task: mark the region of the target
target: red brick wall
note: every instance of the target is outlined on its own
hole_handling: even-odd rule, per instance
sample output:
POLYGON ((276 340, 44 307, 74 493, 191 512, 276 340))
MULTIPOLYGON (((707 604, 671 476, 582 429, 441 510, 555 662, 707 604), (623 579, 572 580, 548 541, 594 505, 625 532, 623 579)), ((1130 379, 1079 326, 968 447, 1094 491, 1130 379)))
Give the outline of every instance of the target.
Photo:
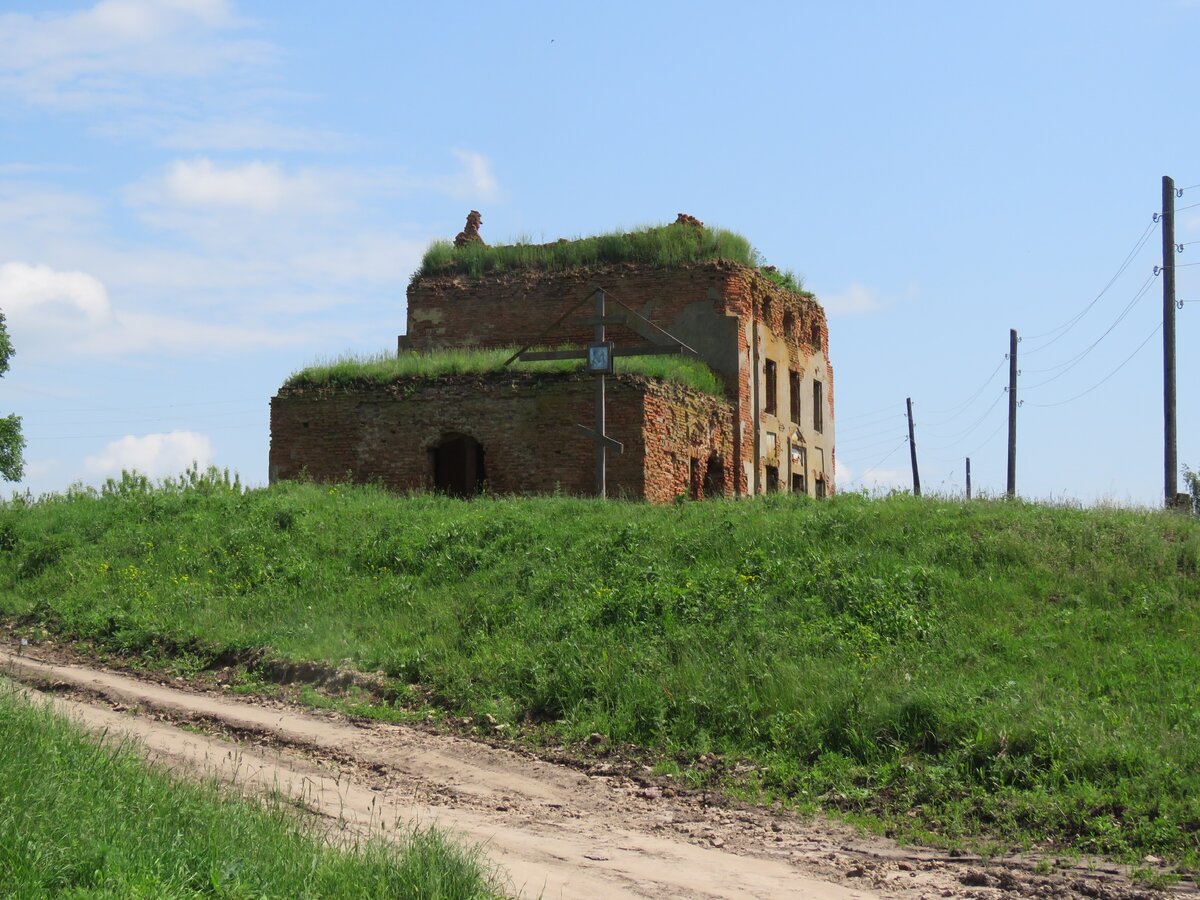
MULTIPOLYGON (((447 433, 469 434, 484 446, 487 490, 502 494, 555 492, 589 496, 594 494, 594 445, 575 424, 592 425, 594 413, 594 383, 587 375, 502 374, 402 380, 389 385, 348 388, 285 388, 271 401, 271 481, 307 477, 320 481, 379 482, 392 490, 422 490, 432 485, 429 451, 447 433)), ((666 501, 684 492, 693 455, 707 462, 713 447, 728 447, 729 405, 679 386, 620 376, 607 380, 607 434, 625 445, 623 454, 608 457, 608 495, 666 501)))
MULTIPOLYGON (((734 444, 726 456, 731 467, 729 484, 734 493, 751 493, 752 487, 739 460, 755 465, 754 423, 751 364, 754 356, 747 334, 747 324, 757 318, 787 341, 793 367, 807 369, 814 353, 821 350, 828 361, 828 330, 823 308, 814 299, 784 289, 755 270, 733 262, 715 261, 668 268, 621 265, 558 273, 521 272, 475 279, 462 277, 422 279, 408 288, 408 347, 418 350, 473 346, 490 347, 520 345, 534 341, 540 344, 584 343, 591 339, 591 328, 569 325, 569 320, 593 312, 587 300, 597 288, 605 288, 609 296, 648 316, 657 326, 668 329, 684 309, 700 301, 711 302, 713 315, 737 318, 737 371, 713 359, 707 361, 720 371, 733 404, 731 433, 734 444), (542 338, 537 338, 573 305, 582 302, 577 311, 542 338)), ((826 420, 833 428, 833 372, 827 362, 825 377, 826 420)), ((644 341, 624 328, 613 327, 609 336, 620 344, 644 341)))
POLYGON ((721 496, 733 496, 732 482, 734 466, 732 431, 732 411, 728 403, 670 384, 654 383, 644 397, 644 436, 645 498, 655 502, 668 502, 679 496, 701 499, 705 496, 704 486, 710 462, 718 462, 721 468, 718 483, 723 486, 721 496))

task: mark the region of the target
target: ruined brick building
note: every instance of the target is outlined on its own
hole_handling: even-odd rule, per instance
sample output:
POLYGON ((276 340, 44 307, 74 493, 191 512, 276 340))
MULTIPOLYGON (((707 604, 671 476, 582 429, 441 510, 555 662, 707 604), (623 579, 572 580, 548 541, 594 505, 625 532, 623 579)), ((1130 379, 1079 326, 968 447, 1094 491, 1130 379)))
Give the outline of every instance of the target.
MULTIPOLYGON (((398 340, 401 354, 457 348, 519 347, 540 340, 549 345, 587 344, 592 329, 570 318, 546 340, 546 328, 598 290, 694 350, 724 382, 724 399, 681 384, 627 374, 608 377, 606 433, 624 447, 608 461, 608 494, 664 502, 677 497, 739 496, 785 490, 819 497, 832 492, 834 476, 834 393, 825 313, 811 294, 788 289, 755 266, 717 259, 669 266, 617 263, 563 271, 518 270, 476 277, 453 274, 417 276, 407 291, 407 333, 398 340)), ((594 444, 577 427, 594 422, 593 381, 581 365, 578 374, 503 370, 484 374, 400 378, 386 384, 364 382, 346 387, 285 385, 271 402, 271 480, 305 476, 320 480, 377 481, 394 490, 439 489, 454 494, 594 493, 594 444)), ((628 325, 611 327, 607 336, 618 347, 645 343, 650 326, 632 315, 628 325)), ((479 214, 475 214, 460 239, 478 240, 479 214)))

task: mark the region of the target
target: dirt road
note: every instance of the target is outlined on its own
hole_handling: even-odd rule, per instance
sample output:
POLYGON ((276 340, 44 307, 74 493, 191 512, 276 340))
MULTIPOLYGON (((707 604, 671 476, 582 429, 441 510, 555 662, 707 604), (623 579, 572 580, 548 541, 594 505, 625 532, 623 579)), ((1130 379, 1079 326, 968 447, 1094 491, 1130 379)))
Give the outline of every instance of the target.
POLYGON ((1013 860, 986 866, 969 857, 899 848, 886 841, 862 836, 836 824, 721 803, 644 778, 569 767, 457 737, 402 726, 361 722, 268 701, 190 690, 92 667, 63 664, 0 651, 0 670, 90 728, 134 737, 160 762, 182 772, 208 772, 249 787, 276 788, 303 801, 332 826, 351 834, 386 833, 413 823, 434 824, 486 849, 489 858, 504 869, 513 895, 573 898, 660 897, 797 897, 827 900, 856 898, 1037 897, 1149 898, 1157 895, 1130 885, 1115 868, 1090 868, 1049 875, 1036 874, 1031 861, 1013 860))

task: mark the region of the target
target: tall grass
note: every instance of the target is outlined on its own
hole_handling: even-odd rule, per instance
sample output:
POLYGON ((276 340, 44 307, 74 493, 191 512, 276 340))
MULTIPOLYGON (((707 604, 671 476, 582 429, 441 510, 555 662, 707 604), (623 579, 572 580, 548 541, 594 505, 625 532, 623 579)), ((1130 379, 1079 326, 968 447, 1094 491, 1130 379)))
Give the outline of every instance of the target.
MULTIPOLYGON (((373 356, 346 355, 305 368, 291 375, 286 384, 293 387, 334 385, 381 384, 404 378, 433 378, 450 375, 485 374, 502 371, 503 364, 518 348, 486 350, 443 350, 427 352, 381 353, 373 356)), ((713 396, 724 398, 724 387, 713 371, 702 360, 683 356, 646 356, 642 357, 618 357, 614 361, 617 374, 630 374, 682 384, 713 396)), ((582 360, 515 362, 508 367, 508 371, 524 372, 565 373, 582 371, 582 360)))
POLYGON ((741 234, 724 229, 671 224, 645 227, 628 232, 616 231, 600 235, 545 244, 520 243, 492 246, 471 243, 460 248, 445 240, 432 243, 413 279, 452 275, 475 277, 521 270, 535 270, 552 272, 622 263, 639 263, 654 266, 671 266, 721 259, 756 268, 785 288, 800 292, 803 286, 793 273, 764 266, 761 256, 741 234))
POLYGON ((1128 510, 1055 508, 1018 502, 956 502, 900 496, 874 500, 849 493, 822 502, 781 495, 744 502, 708 502, 659 507, 558 498, 456 501, 434 496, 396 497, 372 488, 289 484, 243 493, 217 479, 210 485, 158 490, 132 480, 95 492, 12 502, 0 509, 0 616, 95 642, 130 659, 181 659, 200 667, 227 654, 268 654, 384 672, 399 699, 422 698, 458 715, 484 716, 558 740, 582 739, 593 732, 651 749, 686 774, 701 753, 750 761, 749 790, 878 818, 897 830, 929 829, 947 839, 988 833, 1017 846, 1031 842, 1132 858, 1151 853, 1195 866, 1200 860, 1200 575, 1200 523, 1190 517, 1128 510))
POLYGON ((349 850, 338 850, 323 843, 321 836, 280 797, 265 805, 233 798, 214 785, 179 781, 149 767, 131 750, 101 745, 46 709, 28 704, 0 681, 0 897, 149 897, 330 898, 337 897, 476 898, 501 896, 474 855, 453 846, 434 831, 416 831, 400 846, 372 842, 349 850))

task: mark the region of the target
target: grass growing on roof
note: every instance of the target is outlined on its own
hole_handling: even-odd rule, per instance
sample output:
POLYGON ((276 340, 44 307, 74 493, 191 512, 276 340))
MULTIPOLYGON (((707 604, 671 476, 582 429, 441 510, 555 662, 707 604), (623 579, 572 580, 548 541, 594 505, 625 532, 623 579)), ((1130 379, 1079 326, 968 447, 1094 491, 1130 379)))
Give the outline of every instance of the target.
POLYGON ((823 502, 779 494, 753 500, 657 506, 561 498, 452 500, 430 494, 401 498, 371 487, 287 483, 245 493, 214 474, 158 487, 131 477, 94 491, 0 504, 0 617, 91 640, 128 660, 186 658, 194 665, 256 651, 386 673, 396 697, 425 697, 458 716, 492 717, 518 733, 526 721, 543 722, 550 741, 582 740, 594 732, 661 752, 687 772, 701 753, 752 762, 751 786, 808 805, 867 815, 902 834, 934 831, 950 842, 982 833, 1015 848, 1030 844, 1137 860, 1149 853, 1195 867, 1200 859, 1200 520, 1160 512, 1059 508, 1016 502, 840 495, 823 502))
MULTIPOLYGON (((428 352, 382 353, 375 355, 347 355, 303 369, 289 377, 285 386, 351 386, 364 383, 385 384, 397 379, 418 377, 429 378, 451 375, 482 374, 502 371, 503 364, 518 348, 484 350, 443 350, 428 352)), ((724 398, 723 385, 712 370, 701 360, 683 355, 618 357, 614 361, 617 374, 632 374, 682 384, 713 396, 724 398)), ((508 367, 511 371, 560 373, 583 371, 583 360, 559 360, 534 362, 514 362, 508 367)))
POLYGON ((459 248, 449 241, 435 241, 426 252, 413 279, 452 275, 480 276, 522 270, 535 270, 553 272, 620 263, 638 263, 656 266, 669 266, 723 259, 758 269, 767 277, 789 290, 803 292, 802 282, 792 273, 764 266, 762 257, 744 236, 730 230, 679 224, 645 227, 628 232, 616 231, 600 235, 545 244, 519 243, 491 246, 473 243, 459 248))
POLYGON ((333 897, 462 898, 501 897, 504 893, 488 879, 476 853, 461 850, 432 830, 415 831, 400 846, 374 842, 343 850, 327 845, 315 825, 278 794, 266 803, 236 798, 215 785, 181 781, 149 767, 133 750, 103 745, 45 708, 30 705, 0 679, 0 895, 16 897, 152 897, 329 898, 333 897))

